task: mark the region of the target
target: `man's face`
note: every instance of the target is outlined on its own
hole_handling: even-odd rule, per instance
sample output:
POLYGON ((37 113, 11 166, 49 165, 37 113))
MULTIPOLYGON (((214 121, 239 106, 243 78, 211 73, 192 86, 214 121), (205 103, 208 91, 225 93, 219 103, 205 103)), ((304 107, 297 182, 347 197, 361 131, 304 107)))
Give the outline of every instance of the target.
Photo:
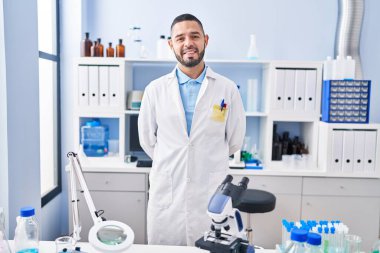
POLYGON ((172 37, 169 41, 170 46, 174 52, 177 59, 181 64, 187 67, 193 67, 199 64, 203 59, 205 51, 208 41, 208 36, 203 33, 202 29, 199 24, 195 21, 183 21, 174 25, 172 29, 172 37))

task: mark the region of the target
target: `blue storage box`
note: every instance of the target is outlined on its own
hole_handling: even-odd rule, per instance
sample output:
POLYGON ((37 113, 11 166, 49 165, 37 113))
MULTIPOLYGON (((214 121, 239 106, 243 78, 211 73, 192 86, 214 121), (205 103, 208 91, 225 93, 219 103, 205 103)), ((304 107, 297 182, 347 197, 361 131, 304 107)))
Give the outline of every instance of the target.
POLYGON ((102 125, 98 119, 86 122, 84 126, 81 127, 81 143, 83 146, 83 150, 86 156, 93 157, 100 157, 104 156, 108 154, 108 149, 109 131, 107 126, 102 125))
POLYGON ((367 80, 326 80, 323 82, 322 93, 322 121, 332 123, 369 123, 369 112, 371 88, 371 81, 367 80))

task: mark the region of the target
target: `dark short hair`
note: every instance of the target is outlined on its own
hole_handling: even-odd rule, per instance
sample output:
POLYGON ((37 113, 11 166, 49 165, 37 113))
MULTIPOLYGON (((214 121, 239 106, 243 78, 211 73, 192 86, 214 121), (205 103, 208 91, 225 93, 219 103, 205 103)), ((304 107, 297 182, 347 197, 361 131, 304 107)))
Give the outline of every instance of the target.
POLYGON ((204 32, 203 26, 201 22, 198 18, 191 14, 182 14, 178 16, 173 20, 173 21, 171 25, 171 32, 174 26, 174 25, 180 22, 187 21, 193 21, 197 22, 200 26, 202 30, 203 34, 204 32))

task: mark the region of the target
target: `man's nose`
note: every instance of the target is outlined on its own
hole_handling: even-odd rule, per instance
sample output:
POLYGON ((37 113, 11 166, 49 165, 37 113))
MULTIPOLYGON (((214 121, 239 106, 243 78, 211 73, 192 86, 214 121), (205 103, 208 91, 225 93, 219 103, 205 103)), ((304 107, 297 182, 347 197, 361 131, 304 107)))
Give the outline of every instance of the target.
POLYGON ((189 46, 193 45, 193 41, 190 36, 186 36, 185 39, 184 44, 185 46, 189 46))

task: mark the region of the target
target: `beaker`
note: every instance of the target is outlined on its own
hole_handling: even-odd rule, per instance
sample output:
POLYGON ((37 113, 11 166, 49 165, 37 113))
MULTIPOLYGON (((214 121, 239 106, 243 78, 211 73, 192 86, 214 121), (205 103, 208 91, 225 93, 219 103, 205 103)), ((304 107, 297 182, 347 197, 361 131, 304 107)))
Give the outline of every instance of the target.
POLYGON ((60 253, 71 252, 73 251, 75 245, 75 241, 72 237, 68 236, 62 236, 64 237, 60 237, 55 240, 56 248, 56 253, 60 253))

